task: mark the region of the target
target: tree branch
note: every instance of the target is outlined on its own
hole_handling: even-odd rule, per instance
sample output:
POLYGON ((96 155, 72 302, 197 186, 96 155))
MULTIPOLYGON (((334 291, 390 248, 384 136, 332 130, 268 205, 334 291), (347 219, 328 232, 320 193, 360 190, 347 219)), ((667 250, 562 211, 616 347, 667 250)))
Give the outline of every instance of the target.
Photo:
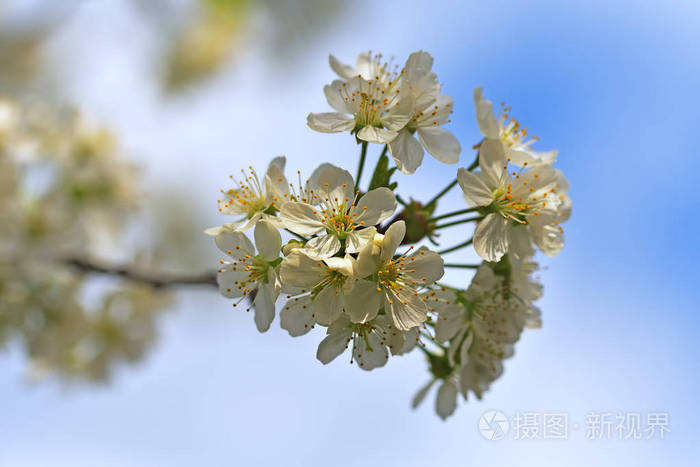
POLYGON ((136 282, 147 284, 155 288, 166 288, 184 285, 204 285, 217 287, 216 272, 208 272, 197 275, 178 275, 162 272, 141 270, 130 266, 115 265, 104 262, 91 259, 76 257, 64 258, 62 262, 66 265, 82 272, 109 275, 136 282))

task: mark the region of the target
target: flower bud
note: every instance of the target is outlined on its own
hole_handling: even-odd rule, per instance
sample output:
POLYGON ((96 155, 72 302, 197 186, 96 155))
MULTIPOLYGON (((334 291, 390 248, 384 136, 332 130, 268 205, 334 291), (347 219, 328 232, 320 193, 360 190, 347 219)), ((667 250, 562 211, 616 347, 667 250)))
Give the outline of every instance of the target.
POLYGON ((290 240, 289 242, 282 247, 282 252, 285 257, 289 255, 293 250, 304 247, 304 243, 301 242, 297 240, 290 240))

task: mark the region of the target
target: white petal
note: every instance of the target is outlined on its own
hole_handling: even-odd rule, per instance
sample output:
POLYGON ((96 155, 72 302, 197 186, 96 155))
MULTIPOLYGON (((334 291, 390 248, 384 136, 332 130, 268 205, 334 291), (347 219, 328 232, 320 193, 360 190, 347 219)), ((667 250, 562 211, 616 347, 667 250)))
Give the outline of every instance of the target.
POLYGON ((262 212, 258 212, 251 217, 251 218, 240 224, 236 227, 236 230, 240 231, 244 231, 256 225, 259 220, 262 219, 263 215, 262 212))
POLYGON ((275 314, 275 304, 278 294, 274 289, 273 284, 264 284, 258 287, 253 306, 254 308, 255 318, 254 320, 257 328, 260 332, 264 332, 268 330, 275 314))
POLYGON ((444 261, 440 255, 433 251, 428 250, 426 247, 421 247, 407 258, 409 259, 406 262, 407 266, 404 270, 403 275, 410 279, 414 280, 422 285, 429 285, 439 280, 444 275, 444 261))
POLYGON ((365 226, 373 226, 389 218, 395 212, 397 205, 397 201, 392 191, 385 187, 382 187, 371 190, 361 197, 354 209, 355 213, 359 213, 355 219, 355 223, 361 223, 365 226))
POLYGON ((338 319, 341 316, 344 304, 343 295, 340 289, 330 286, 323 288, 313 300, 313 304, 314 317, 317 322, 324 326, 328 326, 338 319))
POLYGON ((453 110, 454 102, 451 97, 440 93, 432 104, 431 108, 425 109, 423 115, 417 119, 416 123, 418 127, 430 127, 444 124, 446 122, 453 110))
POLYGON ((396 138, 389 145, 389 151, 399 171, 405 174, 412 174, 422 163, 424 152, 423 148, 419 142, 414 138, 408 130, 402 130, 396 138))
POLYGON ((428 152, 441 162, 448 164, 454 164, 458 162, 461 151, 461 147, 455 136, 450 132, 438 126, 431 126, 417 129, 419 139, 428 152))
POLYGON ((518 224, 514 225, 509 225, 507 229, 507 237, 509 258, 522 259, 532 257, 535 252, 532 246, 532 240, 527 226, 518 224))
POLYGON ((310 296, 306 296, 293 298, 287 301, 280 313, 280 323, 282 328, 288 331, 291 337, 296 337, 306 334, 315 324, 315 320, 312 316, 313 312, 310 296))
POLYGON ((274 202, 276 197, 280 198, 289 192, 289 188, 287 180, 284 174, 284 168, 286 163, 286 159, 284 156, 280 156, 273 159, 269 165, 264 180, 268 198, 268 202, 274 202))
POLYGON ((469 351, 474 339, 474 332, 470 332, 466 339, 462 343, 460 347, 460 365, 464 365, 468 364, 469 360, 469 351))
POLYGON ((329 234, 331 235, 325 235, 313 238, 307 242, 304 249, 313 253, 313 254, 323 258, 327 258, 332 256, 340 250, 341 246, 341 242, 335 235, 329 234))
POLYGON ((246 254, 253 256, 255 255, 255 250, 253 245, 247 237, 246 235, 227 226, 223 226, 215 238, 216 244, 221 251, 231 256, 238 258, 246 254))
POLYGON ((493 102, 483 99, 481 86, 474 89, 474 100, 476 111, 476 116, 480 132, 487 138, 498 139, 499 137, 499 125, 493 110, 493 102))
POLYGON ((407 60, 404 69, 406 78, 410 83, 415 83, 422 79, 427 74, 430 72, 433 64, 433 58, 429 53, 422 51, 418 51, 411 54, 407 60))
POLYGON ((507 162, 504 147, 500 140, 485 139, 481 144, 479 151, 479 166, 483 175, 485 176, 485 182, 488 186, 493 187, 497 186, 505 169, 504 168, 507 162))
POLYGON ((231 263, 224 263, 217 272, 217 281, 219 288, 221 294, 228 298, 237 298, 243 296, 243 292, 238 286, 249 277, 249 273, 238 266, 234 271, 231 263))
POLYGON ((329 194, 339 188, 343 198, 354 198, 354 180, 352 176, 348 171, 328 163, 324 163, 314 170, 310 178, 309 183, 311 189, 329 194))
POLYGON ((400 101, 396 101, 390 108, 388 112, 382 117, 382 123, 384 127, 391 131, 398 132, 404 128, 412 119, 414 112, 414 96, 410 95, 402 95, 400 101))
POLYGON ((551 257, 555 256, 560 252, 564 245, 563 233, 560 231, 558 226, 546 225, 535 229, 535 240, 538 247, 542 252, 551 257))
POLYGON ((377 334, 373 332, 369 332, 366 339, 358 338, 355 341, 353 356, 360 368, 368 371, 385 365, 388 359, 388 351, 377 334))
POLYGON ((373 71, 372 59, 368 53, 364 52, 358 55, 354 72, 354 76, 361 75, 365 80, 369 80, 374 79, 372 71, 373 71))
POLYGON ((359 253, 355 266, 355 277, 360 278, 364 278, 376 272, 380 261, 380 250, 373 241, 371 241, 366 243, 359 253))
POLYGON ((352 113, 352 109, 348 106, 342 93, 343 84, 346 84, 341 80, 334 80, 331 84, 324 86, 324 91, 328 104, 337 111, 343 114, 347 114, 352 113))
MULTIPOLYGON (((425 111, 430 106, 439 105, 440 94, 440 85, 436 74, 431 71, 416 81, 407 80, 410 84, 411 91, 414 99, 414 105, 416 110, 421 110, 425 111)), ((442 109, 438 107, 438 113, 434 116, 433 121, 442 117, 442 109)), ((432 111, 428 111, 426 117, 432 117, 432 111)), ((446 118, 444 118, 437 123, 442 124, 446 118)), ((445 112, 448 116, 450 111, 445 112)))
POLYGON ((473 206, 488 206, 493 200, 492 189, 486 185, 483 174, 471 172, 461 167, 458 171, 457 178, 460 186, 469 204, 473 206))
POLYGON ((255 241, 260 255, 262 259, 269 262, 275 260, 280 256, 281 244, 282 243, 281 236, 277 228, 267 221, 261 220, 256 225, 254 232, 255 241))
POLYGON ((396 131, 392 131, 388 129, 379 128, 371 126, 366 126, 357 133, 357 137, 362 140, 378 144, 387 144, 395 139, 398 133, 396 131))
POLYGON ((330 270, 338 272, 345 276, 352 276, 354 268, 354 259, 351 255, 347 254, 343 257, 334 257, 324 258, 323 261, 327 266, 330 270))
POLYGON ((354 68, 348 65, 341 63, 337 58, 332 55, 329 55, 329 64, 331 68, 336 74, 342 78, 346 79, 350 79, 354 75, 356 75, 354 68))
POLYGON ((280 274, 283 284, 308 289, 316 285, 320 281, 327 271, 324 263, 317 258, 311 257, 307 252, 298 249, 291 252, 282 262, 280 266, 280 274))
POLYGON ((540 152, 524 149, 515 149, 509 148, 505 151, 513 164, 521 167, 525 166, 534 167, 541 165, 550 165, 555 161, 557 154, 556 150, 545 152, 540 152))
POLYGON ((226 226, 224 225, 220 225, 222 226, 217 226, 208 228, 204 230, 204 234, 211 236, 215 236, 219 234, 226 226))
POLYGON ((436 403, 436 411, 440 417, 444 420, 448 417, 455 411, 457 404, 457 400, 458 390, 456 384, 451 380, 445 380, 438 391, 436 403))
POLYGON ((420 298, 404 288, 399 294, 393 292, 385 291, 385 308, 389 313, 396 328, 400 330, 405 331, 420 325, 426 320, 427 314, 427 306, 420 298))
POLYGON ((372 241, 373 238, 376 233, 376 228, 374 227, 367 228, 356 230, 347 235, 346 240, 346 253, 356 253, 360 251, 367 243, 372 241))
POLYGON ((382 262, 387 261, 393 257, 398 247, 401 243, 405 235, 406 229, 405 221, 401 220, 390 225, 383 237, 382 241, 380 258, 382 262))
POLYGON ((351 290, 345 294, 345 310, 352 321, 358 323, 362 323, 370 321, 377 316, 381 302, 382 294, 378 291, 375 283, 364 280, 358 280, 354 282, 351 290))
POLYGON ((330 333, 331 329, 329 329, 329 334, 321 342, 318 347, 317 354, 317 359, 324 364, 327 364, 345 351, 350 340, 351 336, 350 330, 346 327, 330 333))
POLYGON ((327 133, 334 133, 338 132, 349 131, 353 129, 355 125, 354 118, 344 114, 336 112, 329 112, 327 113, 310 113, 307 117, 307 125, 311 128, 316 131, 327 133))
POLYGON ((407 353, 413 350, 418 343, 419 339, 420 332, 418 327, 400 333, 403 337, 403 342, 402 346, 397 348, 391 347, 392 355, 402 355, 407 353))
POLYGON ((503 255, 507 252, 507 240, 506 229, 508 220, 497 214, 489 214, 478 224, 473 237, 475 250, 480 257, 486 261, 495 262, 500 260, 503 255))
POLYGON ((280 212, 280 217, 286 227, 298 234, 305 236, 312 235, 324 230, 324 226, 316 213, 316 209, 309 204, 303 203, 290 202, 283 205, 280 212))
POLYGON ((417 408, 421 404, 425 397, 436 381, 435 379, 432 379, 417 392, 412 400, 412 408, 417 408))
MULTIPOLYGON (((440 342, 444 342, 453 338, 457 333, 465 324, 464 310, 462 306, 457 304, 452 304, 445 306, 439 311, 439 315, 435 327, 436 339, 440 342)), ((427 304, 430 308, 433 304, 428 300, 427 304)))

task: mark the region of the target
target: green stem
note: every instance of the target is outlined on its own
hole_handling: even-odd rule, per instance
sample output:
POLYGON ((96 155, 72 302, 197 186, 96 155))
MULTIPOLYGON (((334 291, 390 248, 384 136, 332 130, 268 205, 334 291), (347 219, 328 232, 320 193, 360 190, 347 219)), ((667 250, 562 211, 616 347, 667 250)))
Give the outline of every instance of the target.
POLYGON ((294 232, 289 229, 287 229, 285 228, 284 230, 289 233, 301 240, 305 242, 309 241, 308 240, 307 238, 294 232))
POLYGON ((475 264, 461 264, 449 263, 445 263, 443 267, 452 268, 472 269, 476 269, 481 265, 475 264))
POLYGON ((395 196, 397 200, 398 203, 404 206, 407 206, 407 202, 400 197, 400 195, 396 194, 395 196))
POLYGON ((361 152, 356 180, 355 190, 358 190, 360 185, 360 181, 363 170, 365 164, 368 142, 364 141, 363 140, 361 148, 361 152))
POLYGON ((479 207, 472 207, 474 208, 469 208, 449 213, 438 216, 428 219, 428 222, 434 222, 445 218, 452 217, 458 215, 465 214, 477 211, 479 207))
POLYGON ((443 255, 441 254, 446 254, 471 245, 473 241, 473 237, 468 240, 458 245, 449 248, 444 250, 438 251, 438 254, 443 255))
POLYGON ((444 351, 446 350, 445 347, 432 336, 428 333, 421 331, 421 335, 429 341, 444 351))
POLYGON ((458 183, 457 179, 455 179, 429 201, 426 205, 426 207, 429 207, 433 205, 443 196, 448 192, 458 183))
POLYGON ((470 218, 462 219, 457 221, 451 222, 444 224, 442 224, 435 226, 433 230, 436 230, 453 226, 469 222, 476 221, 477 221, 483 218, 483 216, 476 216, 470 218))
POLYGON ((436 282, 435 285, 439 287, 454 291, 455 292, 461 292, 462 290, 456 287, 445 284, 440 282, 436 282))
POLYGON ((472 163, 467 169, 469 171, 471 171, 478 167, 479 163, 479 153, 478 151, 474 161, 472 163))

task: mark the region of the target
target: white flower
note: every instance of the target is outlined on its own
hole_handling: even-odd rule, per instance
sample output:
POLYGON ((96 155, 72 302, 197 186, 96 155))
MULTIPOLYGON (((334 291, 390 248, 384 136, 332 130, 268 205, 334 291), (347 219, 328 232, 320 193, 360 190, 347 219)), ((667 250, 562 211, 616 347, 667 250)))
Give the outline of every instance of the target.
POLYGON ((546 165, 510 173, 503 146, 497 141, 487 139, 482 142, 479 153, 480 172, 475 173, 462 169, 458 169, 458 181, 467 199, 472 205, 482 207, 486 215, 477 225, 474 235, 474 249, 485 261, 497 262, 507 252, 522 257, 529 254, 530 246, 532 241, 548 256, 555 256, 563 246, 563 229, 559 224, 568 218, 570 210, 570 201, 566 194, 568 183, 561 172, 546 165))
POLYGON ((420 325, 426 320, 428 309, 424 298, 419 295, 419 290, 434 283, 444 275, 443 259, 436 253, 422 247, 412 253, 410 249, 406 254, 394 257, 397 249, 404 237, 406 228, 403 220, 392 224, 383 236, 366 245, 359 254, 356 272, 357 276, 373 281, 377 290, 382 293, 382 306, 391 319, 395 327, 400 330, 408 330, 420 325))
MULTIPOLYGON (((289 190, 288 183, 284 173, 286 158, 282 156, 272 159, 262 181, 253 169, 249 167, 250 173, 242 172, 243 177, 239 182, 235 177, 230 176, 238 186, 225 191, 221 190, 222 198, 218 201, 219 211, 224 214, 243 216, 227 225, 240 230, 245 230, 255 225, 259 220, 264 219, 277 224, 277 219, 274 214, 288 196, 289 190)), ((216 235, 222 227, 214 227, 206 231, 207 234, 216 235)))
POLYGON ((254 246, 246 236, 231 226, 222 226, 214 239, 220 250, 233 258, 233 262, 221 261, 217 279, 221 293, 228 298, 241 298, 235 306, 249 294, 254 293, 253 307, 255 312, 255 322, 259 332, 266 332, 274 318, 275 312, 275 303, 282 288, 278 272, 278 266, 281 261, 280 257, 281 237, 277 229, 269 222, 262 220, 256 224, 254 232, 255 240, 259 251, 257 255, 254 246))
POLYGON ((532 150, 532 145, 539 139, 535 137, 529 138, 527 129, 520 126, 519 122, 508 114, 509 108, 503 108, 500 116, 497 118, 493 109, 493 102, 483 99, 481 86, 474 89, 474 100, 478 125, 480 131, 485 138, 502 142, 509 161, 518 166, 546 164, 552 164, 556 158, 558 151, 537 152, 532 150))
POLYGON ((382 63, 380 54, 373 57, 362 53, 358 59, 359 68, 353 76, 350 66, 340 64, 331 56, 331 67, 342 76, 343 80, 336 80, 323 88, 329 105, 337 112, 319 113, 310 113, 307 118, 307 125, 316 131, 328 133, 351 131, 361 140, 382 144, 390 143, 410 120, 413 112, 413 100, 411 94, 406 92, 401 94, 402 81, 400 72, 393 71, 388 63, 382 63))
POLYGON ((282 206, 280 217, 285 227, 300 235, 306 236, 323 234, 308 241, 305 247, 316 255, 322 257, 330 257, 337 253, 344 246, 346 253, 356 253, 367 241, 371 240, 376 232, 375 226, 392 215, 396 208, 396 200, 391 190, 383 187, 369 191, 357 201, 357 195, 354 191, 354 182, 352 176, 346 171, 328 164, 318 176, 318 190, 314 191, 312 203, 298 202, 287 202, 282 206))
POLYGON ((431 71, 433 60, 431 55, 420 50, 410 55, 404 70, 404 86, 412 95, 414 106, 412 117, 394 140, 389 143, 389 151, 401 173, 411 174, 421 165, 424 154, 423 147, 438 160, 447 164, 454 164, 458 162, 461 149, 460 144, 452 133, 440 127, 447 121, 448 116, 452 113, 453 101, 451 97, 440 94, 440 86, 436 74, 431 71), (414 137, 415 133, 418 137, 419 142, 414 137))
POLYGON ((378 79, 387 79, 392 73, 391 64, 387 62, 382 63, 382 54, 373 55, 369 52, 363 52, 358 55, 355 68, 342 63, 333 54, 329 55, 329 64, 332 70, 341 78, 348 80, 357 76, 362 76, 365 80, 378 79))
POLYGON ((458 387, 458 382, 456 376, 450 376, 445 378, 438 378, 434 377, 417 392, 412 401, 412 407, 415 409, 421 404, 430 390, 437 381, 442 381, 437 393, 435 410, 437 414, 444 420, 454 413, 456 409, 459 392, 458 387))
POLYGON ((347 254, 344 258, 333 257, 329 258, 316 258, 301 250, 294 250, 283 261, 280 268, 281 281, 286 285, 302 289, 302 295, 290 299, 281 313, 282 327, 286 329, 293 335, 304 334, 315 322, 328 327, 345 312, 353 322, 361 323, 374 319, 377 314, 381 297, 372 282, 354 279, 354 258, 347 254))
POLYGON ((387 362, 389 354, 387 349, 391 350, 392 355, 400 355, 408 352, 413 349, 418 341, 418 333, 416 329, 406 332, 402 332, 394 327, 386 315, 381 315, 372 320, 365 323, 353 323, 348 316, 343 315, 327 328, 327 336, 318 346, 317 357, 323 364, 327 364, 345 351, 351 342, 353 342, 352 357, 363 370, 370 370, 382 366, 387 362))
POLYGON ((538 327, 540 323, 540 311, 531 303, 540 295, 541 287, 532 277, 533 263, 513 260, 509 257, 496 266, 497 272, 489 264, 481 264, 464 296, 466 305, 452 306, 448 296, 441 297, 445 304, 439 308, 439 314, 436 326, 436 336, 439 341, 450 341, 447 356, 448 365, 459 371, 458 380, 465 399, 468 391, 474 392, 479 398, 501 374, 503 370, 502 360, 513 355, 513 347, 525 327, 538 327))

